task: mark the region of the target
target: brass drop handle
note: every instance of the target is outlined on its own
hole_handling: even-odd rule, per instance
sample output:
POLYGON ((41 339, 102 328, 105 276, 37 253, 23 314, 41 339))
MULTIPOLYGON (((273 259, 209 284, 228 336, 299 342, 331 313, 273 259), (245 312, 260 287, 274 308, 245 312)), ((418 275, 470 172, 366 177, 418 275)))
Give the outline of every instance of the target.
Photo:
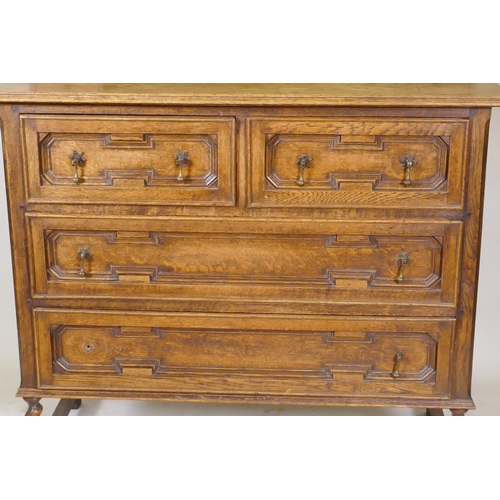
POLYGON ((81 248, 77 250, 77 255, 79 256, 80 260, 80 269, 78 274, 81 276, 85 276, 85 260, 89 260, 92 256, 91 252, 90 254, 90 249, 86 247, 81 247, 81 248))
POLYGON ((72 179, 74 183, 79 183, 80 179, 81 179, 79 175, 78 168, 82 166, 86 161, 86 159, 83 152, 79 153, 75 151, 70 157, 72 164, 74 168, 74 174, 73 179, 72 179))
POLYGON ((397 283, 402 283, 404 280, 403 272, 409 265, 411 260, 409 252, 401 252, 398 256, 397 263, 398 261, 398 274, 396 278, 397 283))
POLYGON ((395 362, 394 369, 391 375, 395 378, 398 378, 399 376, 399 370, 401 362, 403 358, 403 353, 401 352, 397 352, 395 356, 395 362))
POLYGON ((405 187, 409 187, 412 183, 411 178, 411 172, 413 168, 417 163, 415 155, 405 155, 400 161, 405 172, 404 178, 402 183, 405 187))
POLYGON ((187 166, 189 164, 190 160, 188 154, 188 152, 183 152, 179 151, 175 156, 175 160, 176 164, 179 169, 179 175, 175 178, 180 182, 184 181, 183 168, 187 166))
POLYGON ((306 168, 310 168, 312 159, 306 154, 305 154, 298 156, 295 165, 299 166, 300 172, 299 178, 296 182, 299 186, 303 186, 305 183, 304 176, 304 172, 306 168))

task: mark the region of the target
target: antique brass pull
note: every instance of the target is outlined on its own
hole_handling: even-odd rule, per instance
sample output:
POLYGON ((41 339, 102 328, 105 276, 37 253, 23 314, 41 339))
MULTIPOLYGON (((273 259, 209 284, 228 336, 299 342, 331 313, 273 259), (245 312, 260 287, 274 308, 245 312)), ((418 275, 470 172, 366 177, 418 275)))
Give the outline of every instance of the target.
POLYGON ((398 275, 395 280, 399 283, 404 282, 404 278, 403 273, 404 269, 408 267, 411 260, 409 252, 401 252, 398 256, 397 263, 398 261, 398 275))
POLYGON ((395 362, 394 369, 391 375, 395 378, 398 378, 399 376, 399 370, 401 362, 403 357, 403 353, 401 352, 397 352, 395 356, 395 362))
POLYGON ((298 156, 295 164, 300 167, 300 174, 298 179, 296 182, 299 186, 303 186, 305 184, 304 175, 305 168, 309 168, 312 160, 307 154, 303 154, 303 155, 298 156))
POLYGON ((77 252, 78 255, 80 259, 80 269, 78 274, 81 276, 85 276, 85 260, 89 260, 92 256, 91 252, 90 254, 90 249, 85 247, 81 247, 77 252))
POLYGON ((414 166, 417 162, 415 156, 416 155, 406 155, 399 161, 402 163, 402 167, 405 171, 405 175, 403 180, 402 183, 405 187, 409 187, 412 183, 411 178, 411 172, 414 166))
POLYGON ((175 158, 176 164, 179 169, 179 174, 176 179, 180 182, 184 181, 183 168, 187 166, 189 162, 188 152, 181 152, 179 151, 175 156, 175 158))
POLYGON ((84 153, 79 153, 75 151, 71 157, 70 157, 74 171, 73 182, 78 183, 79 183, 80 179, 81 179, 78 172, 78 168, 81 167, 86 160, 84 156, 84 153))

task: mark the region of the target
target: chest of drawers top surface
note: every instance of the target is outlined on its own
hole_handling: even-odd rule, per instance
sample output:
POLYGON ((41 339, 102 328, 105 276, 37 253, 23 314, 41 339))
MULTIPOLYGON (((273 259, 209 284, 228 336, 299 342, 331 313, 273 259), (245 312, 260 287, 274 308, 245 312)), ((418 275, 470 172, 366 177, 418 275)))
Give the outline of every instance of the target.
POLYGON ((19 395, 35 399, 44 396, 287 402, 291 403, 392 405, 463 410, 473 408, 470 386, 485 157, 490 107, 500 105, 500 86, 487 84, 0 84, 0 106, 15 278, 22 378, 19 395))
POLYGON ((0 84, 0 102, 36 103, 93 103, 98 102, 110 104, 116 103, 225 105, 289 105, 384 106, 479 106, 490 107, 500 105, 500 87, 495 84, 282 84, 271 84, 0 84))

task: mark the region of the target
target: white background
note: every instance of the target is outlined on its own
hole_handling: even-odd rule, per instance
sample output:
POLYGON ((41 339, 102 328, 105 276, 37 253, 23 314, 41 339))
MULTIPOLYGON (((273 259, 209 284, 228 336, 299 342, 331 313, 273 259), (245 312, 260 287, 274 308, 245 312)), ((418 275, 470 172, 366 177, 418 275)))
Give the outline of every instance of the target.
MULTIPOLYGON (((126 498, 164 495, 174 498, 300 498, 338 494, 350 498, 366 495, 413 498, 444 493, 455 498, 497 498, 499 489, 495 461, 487 458, 498 449, 499 382, 500 264, 497 257, 500 246, 500 112, 495 110, 491 124, 473 383, 473 396, 479 409, 467 416, 495 414, 495 418, 471 419, 318 418, 268 419, 243 418, 123 419, 0 419, 1 488, 20 499, 47 490, 51 495, 58 486, 75 499, 111 495, 126 498)), ((254 1, 246 3, 213 1, 154 2, 92 1, 70 3, 47 0, 40 2, 3 2, 0 8, 0 82, 394 82, 500 82, 498 19, 491 2, 480 0, 470 3, 422 1, 417 2, 357 1, 343 3, 311 0, 306 2, 254 1)), ((5 200, 0 198, 0 415, 16 414, 19 402, 11 396, 18 386, 17 350, 5 200)))

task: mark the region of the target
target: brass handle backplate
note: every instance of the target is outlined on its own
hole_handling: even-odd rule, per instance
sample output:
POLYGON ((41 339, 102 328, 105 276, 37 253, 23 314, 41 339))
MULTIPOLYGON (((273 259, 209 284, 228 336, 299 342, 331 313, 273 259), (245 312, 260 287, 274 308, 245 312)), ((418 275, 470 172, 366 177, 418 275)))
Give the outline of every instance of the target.
POLYGON ((78 274, 81 276, 85 276, 85 260, 89 260, 92 256, 91 252, 90 254, 90 249, 85 247, 81 247, 81 248, 77 250, 77 255, 79 256, 80 260, 80 269, 78 274))
POLYGON ((78 183, 80 183, 79 182, 81 178, 79 175, 78 168, 82 166, 86 161, 86 159, 83 152, 79 153, 75 151, 70 157, 74 171, 73 182, 78 183))
POLYGON ((403 358, 403 353, 401 352, 397 352, 395 356, 395 360, 394 369, 392 373, 392 375, 394 378, 398 378, 399 376, 399 370, 401 362, 403 358))
POLYGON ((311 165, 312 158, 310 158, 307 154, 303 154, 303 155, 298 156, 296 161, 295 163, 298 167, 299 165, 300 172, 298 180, 296 182, 299 186, 303 186, 305 184, 304 175, 305 168, 309 168, 311 165))
POLYGON ((175 156, 175 160, 176 164, 179 169, 179 175, 175 178, 180 182, 184 181, 183 168, 187 166, 189 166, 188 165, 190 161, 188 154, 188 152, 183 152, 179 151, 175 156))
POLYGON ((398 261, 398 274, 396 278, 397 283, 402 283, 404 280, 403 272, 409 265, 411 260, 409 252, 401 252, 398 256, 397 263, 398 261))
POLYGON ((409 187, 412 183, 411 178, 411 172, 413 168, 417 163, 415 155, 405 155, 400 161, 405 172, 404 178, 402 183, 405 187, 409 187))

